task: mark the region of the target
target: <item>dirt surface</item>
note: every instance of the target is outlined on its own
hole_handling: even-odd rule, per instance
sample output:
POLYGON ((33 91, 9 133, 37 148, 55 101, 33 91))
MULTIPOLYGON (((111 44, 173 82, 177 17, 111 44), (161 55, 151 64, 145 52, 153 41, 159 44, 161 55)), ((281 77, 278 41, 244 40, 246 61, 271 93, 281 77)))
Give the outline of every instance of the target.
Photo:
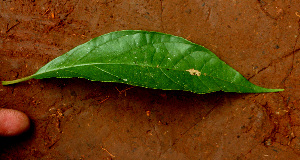
POLYGON ((52 59, 93 38, 109 32, 128 29, 137 29, 162 32, 183 37, 208 48, 224 61, 238 71, 253 83, 268 88, 282 88, 286 90, 279 93, 243 94, 219 92, 201 95, 180 91, 167 91, 148 89, 121 84, 96 82, 80 79, 56 79, 32 80, 9 86, 0 86, 0 107, 5 108, 13 108, 24 112, 30 117, 32 126, 30 130, 22 136, 11 138, 0 138, 0 159, 297 159, 300 155, 300 89, 299 85, 300 27, 300 0, 247 0, 243 1, 231 0, 218 1, 192 0, 133 0, 129 1, 85 0, 53 0, 26 1, 4 0, 0 2, 0 80, 11 80, 31 75, 52 59))

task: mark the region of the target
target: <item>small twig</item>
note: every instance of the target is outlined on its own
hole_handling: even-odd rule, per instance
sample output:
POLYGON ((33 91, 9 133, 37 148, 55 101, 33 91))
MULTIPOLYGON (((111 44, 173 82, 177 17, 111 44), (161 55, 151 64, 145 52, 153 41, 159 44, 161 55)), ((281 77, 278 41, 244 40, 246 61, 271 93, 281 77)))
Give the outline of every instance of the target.
POLYGON ((120 91, 117 87, 115 87, 116 89, 119 93, 120 94, 122 94, 124 91, 126 97, 126 91, 130 89, 134 88, 134 86, 131 87, 127 88, 120 91))
POLYGON ((106 149, 102 147, 101 148, 101 149, 107 152, 110 156, 114 158, 115 156, 112 154, 106 149))
POLYGON ((100 104, 104 102, 109 99, 109 96, 106 96, 108 97, 103 100, 98 103, 100 104))
POLYGON ((43 16, 48 13, 49 13, 50 9, 48 9, 41 15, 43 16))

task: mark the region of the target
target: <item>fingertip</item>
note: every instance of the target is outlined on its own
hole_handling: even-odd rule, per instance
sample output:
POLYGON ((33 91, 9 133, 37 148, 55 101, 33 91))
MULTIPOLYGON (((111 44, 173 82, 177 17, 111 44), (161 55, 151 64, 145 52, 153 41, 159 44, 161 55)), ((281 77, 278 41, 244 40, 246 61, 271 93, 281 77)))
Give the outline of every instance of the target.
POLYGON ((16 136, 21 134, 29 129, 30 125, 30 121, 27 115, 22 112, 16 110, 10 109, 0 109, 0 136, 16 136))

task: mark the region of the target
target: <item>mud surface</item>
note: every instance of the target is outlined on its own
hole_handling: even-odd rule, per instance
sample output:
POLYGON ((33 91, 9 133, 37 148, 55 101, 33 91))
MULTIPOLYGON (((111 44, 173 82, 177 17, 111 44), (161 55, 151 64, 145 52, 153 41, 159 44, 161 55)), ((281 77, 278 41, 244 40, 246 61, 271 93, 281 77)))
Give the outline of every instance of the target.
POLYGON ((300 155, 300 92, 299 88, 300 12, 300 4, 298 0, 285 1, 281 0, 211 1, 197 0, 138 0, 124 1, 53 0, 26 1, 4 0, 0 3, 0 80, 11 80, 31 75, 52 59, 93 38, 112 31, 134 29, 163 32, 183 37, 208 48, 224 61, 238 71, 253 83, 268 88, 284 88, 285 91, 278 93, 254 94, 242 94, 218 92, 202 95, 179 91, 167 91, 148 89, 121 84, 94 82, 82 79, 56 79, 32 80, 10 86, 0 86, 0 107, 5 108, 13 108, 24 112, 30 117, 32 126, 28 133, 14 138, 1 138, 0 159, 297 159, 300 155))

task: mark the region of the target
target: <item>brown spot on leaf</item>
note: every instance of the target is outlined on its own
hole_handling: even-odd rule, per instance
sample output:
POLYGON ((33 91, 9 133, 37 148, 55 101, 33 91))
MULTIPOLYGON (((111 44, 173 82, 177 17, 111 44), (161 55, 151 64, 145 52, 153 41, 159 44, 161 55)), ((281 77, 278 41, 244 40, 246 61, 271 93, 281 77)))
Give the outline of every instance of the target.
POLYGON ((196 71, 193 67, 193 69, 185 70, 188 71, 191 75, 195 75, 200 76, 201 75, 201 71, 200 73, 197 69, 196 71))

